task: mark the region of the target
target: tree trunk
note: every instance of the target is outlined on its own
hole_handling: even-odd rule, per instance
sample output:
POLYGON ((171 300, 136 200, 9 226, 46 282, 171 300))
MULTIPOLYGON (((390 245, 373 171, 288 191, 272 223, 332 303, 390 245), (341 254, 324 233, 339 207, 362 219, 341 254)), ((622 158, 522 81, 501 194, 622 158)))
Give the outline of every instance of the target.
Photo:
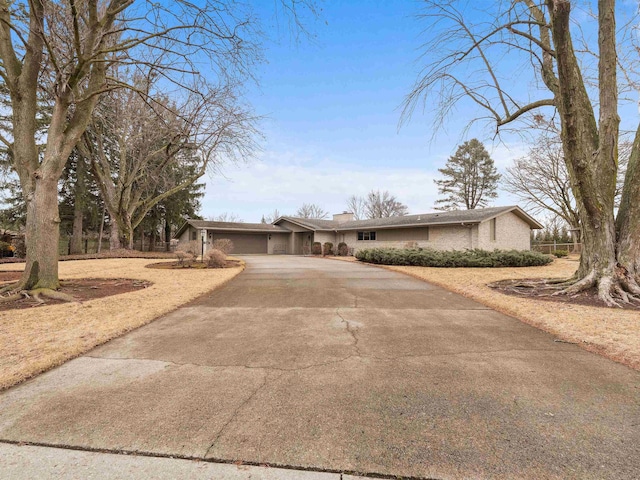
POLYGON ((110 250, 114 250, 121 249, 122 247, 120 230, 117 222, 111 214, 110 216, 111 220, 110 229, 110 240, 109 238, 110 246, 110 250))
POLYGON ((84 209, 85 205, 84 198, 85 193, 84 184, 84 166, 82 158, 78 157, 76 160, 76 180, 74 192, 74 216, 72 236, 70 240, 70 254, 78 254, 82 253, 83 246, 82 242, 84 209))
POLYGON ((72 235, 70 239, 70 254, 77 254, 82 253, 83 227, 83 221, 84 213, 82 208, 78 205, 77 201, 74 206, 74 215, 73 228, 72 235))
POLYGON ((123 231, 125 238, 125 242, 129 250, 134 250, 134 228, 133 228, 130 215, 125 215, 124 222, 123 231))
MULTIPOLYGON (((597 285, 599 297, 610 306, 618 305, 616 297, 628 302, 629 297, 625 291, 617 255, 620 251, 617 244, 614 211, 614 202, 618 164, 619 117, 617 111, 616 55, 615 44, 615 0, 600 0, 598 4, 599 28, 598 32, 599 52, 599 119, 596 118, 572 44, 569 19, 571 6, 570 2, 547 1, 551 17, 552 34, 556 52, 558 79, 557 106, 561 121, 561 135, 565 159, 578 209, 582 231, 583 250, 575 283, 562 293, 572 294, 597 285)), ((628 266, 622 265, 623 271, 628 266)))
POLYGON ((102 215, 101 218, 101 222, 99 232, 99 238, 98 242, 97 253, 101 253, 104 228, 105 218, 105 210, 107 210, 103 207, 102 215))
POLYGON ((639 126, 628 165, 619 209, 616 221, 618 239, 617 252, 617 257, 625 286, 630 293, 640 294, 640 172, 640 128, 639 126))
POLYGON ((166 219, 165 221, 165 225, 164 229, 165 235, 165 251, 168 252, 170 251, 171 231, 171 227, 168 221, 166 219))
POLYGON ((150 231, 149 247, 149 251, 151 252, 155 251, 156 245, 156 239, 157 235, 156 228, 155 228, 150 231))
POLYGON ((49 177, 47 178, 36 178, 34 182, 34 190, 27 198, 27 215, 25 236, 26 250, 26 266, 18 288, 29 290, 39 288, 54 289, 59 289, 58 270, 59 227, 60 221, 58 207, 58 191, 57 178, 49 177))

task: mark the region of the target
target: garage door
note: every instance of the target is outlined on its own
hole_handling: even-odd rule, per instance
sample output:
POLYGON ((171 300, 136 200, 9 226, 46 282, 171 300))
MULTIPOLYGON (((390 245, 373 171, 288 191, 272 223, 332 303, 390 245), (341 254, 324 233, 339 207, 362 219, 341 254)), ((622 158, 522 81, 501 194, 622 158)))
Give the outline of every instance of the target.
POLYGON ((213 233, 213 240, 223 238, 230 239, 234 244, 234 249, 232 253, 241 254, 266 254, 268 251, 267 243, 268 245, 267 234, 259 234, 213 233))

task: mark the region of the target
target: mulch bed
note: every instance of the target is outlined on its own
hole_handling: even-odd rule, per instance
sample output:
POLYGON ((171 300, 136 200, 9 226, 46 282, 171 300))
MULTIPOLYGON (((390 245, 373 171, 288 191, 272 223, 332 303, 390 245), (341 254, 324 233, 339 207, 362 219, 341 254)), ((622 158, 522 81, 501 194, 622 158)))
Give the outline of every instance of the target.
POLYGON ((19 280, 23 272, 21 271, 0 271, 0 283, 9 282, 11 282, 19 280))
MULTIPOLYGON (((561 295, 553 296, 549 295, 554 291, 547 289, 540 279, 517 279, 515 280, 504 280, 490 284, 489 287, 499 291, 504 294, 517 297, 522 297, 545 301, 568 304, 589 306, 606 308, 610 308, 601 300, 597 297, 597 290, 595 287, 585 290, 574 295, 561 295)), ((640 310, 640 306, 625 304, 622 309, 629 310, 640 310)))
MULTIPOLYGON (((173 262, 166 262, 156 263, 150 264, 145 266, 145 268, 162 269, 175 269, 180 270, 199 269, 197 270, 206 269, 214 269, 218 267, 209 267, 206 263, 198 262, 185 263, 181 264, 177 261, 173 262)), ((237 267, 242 265, 242 261, 227 259, 225 266, 220 268, 232 268, 237 267)))
MULTIPOLYGON (((62 280, 62 285, 59 291, 73 297, 80 302, 138 290, 146 288, 153 283, 134 279, 114 279, 86 278, 82 279, 62 280)), ((21 299, 6 303, 0 303, 0 311, 31 308, 46 305, 53 305, 66 302, 48 298, 42 298, 46 303, 42 304, 32 298, 23 297, 21 299)), ((18 280, 22 272, 0 272, 0 282, 18 280), (5 278, 9 274, 15 274, 15 278, 5 278)))

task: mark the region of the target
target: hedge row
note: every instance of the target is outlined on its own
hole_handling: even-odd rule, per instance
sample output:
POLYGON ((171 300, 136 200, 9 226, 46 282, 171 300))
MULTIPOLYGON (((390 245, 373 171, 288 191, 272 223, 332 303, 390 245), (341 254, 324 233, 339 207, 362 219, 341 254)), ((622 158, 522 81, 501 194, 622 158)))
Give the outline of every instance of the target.
POLYGON ((477 249, 461 251, 443 251, 419 248, 415 249, 375 248, 359 250, 355 255, 357 259, 364 262, 376 264, 391 265, 437 267, 519 267, 547 265, 554 260, 551 256, 532 251, 519 251, 515 250, 505 251, 498 250, 488 251, 477 249))

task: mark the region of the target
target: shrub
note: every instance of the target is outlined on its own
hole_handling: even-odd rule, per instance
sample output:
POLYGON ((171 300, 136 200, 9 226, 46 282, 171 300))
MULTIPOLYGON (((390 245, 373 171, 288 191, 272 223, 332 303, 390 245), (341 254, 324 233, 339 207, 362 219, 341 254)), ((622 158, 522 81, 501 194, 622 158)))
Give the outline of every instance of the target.
POLYGON ((559 258, 565 257, 569 255, 569 251, 560 249, 561 250, 556 250, 551 253, 556 257, 559 258))
POLYGON ((419 246, 417 242, 415 241, 408 241, 404 246, 405 249, 417 249, 419 246))
POLYGON ((547 265, 552 262, 552 257, 538 252, 513 250, 507 251, 496 250, 488 251, 477 249, 461 251, 440 251, 429 249, 408 249, 374 248, 357 251, 356 258, 364 262, 376 264, 412 266, 439 267, 518 267, 547 265))
POLYGON ((183 250, 176 250, 174 254, 178 260, 179 265, 185 266, 185 262, 188 265, 193 261, 195 257, 191 252, 187 252, 183 250))
POLYGON ((323 246, 323 255, 333 255, 333 243, 331 242, 325 242, 323 246))
POLYGON ((205 259, 209 267, 216 268, 221 268, 225 266, 226 262, 226 254, 222 251, 214 248, 207 251, 205 255, 205 259))
POLYGON ((314 255, 321 255, 322 253, 322 246, 320 242, 313 242, 311 250, 311 253, 314 255))
POLYGON ((212 244, 212 248, 218 250, 222 252, 226 255, 230 254, 234 248, 234 243, 229 239, 223 238, 214 240, 212 244))
POLYGON ((337 247, 337 252, 339 256, 347 256, 349 252, 349 250, 348 245, 344 242, 340 242, 337 247))
POLYGON ((193 240, 185 243, 180 243, 177 248, 177 251, 181 251, 189 253, 196 257, 200 256, 202 251, 202 242, 199 240, 193 240))

